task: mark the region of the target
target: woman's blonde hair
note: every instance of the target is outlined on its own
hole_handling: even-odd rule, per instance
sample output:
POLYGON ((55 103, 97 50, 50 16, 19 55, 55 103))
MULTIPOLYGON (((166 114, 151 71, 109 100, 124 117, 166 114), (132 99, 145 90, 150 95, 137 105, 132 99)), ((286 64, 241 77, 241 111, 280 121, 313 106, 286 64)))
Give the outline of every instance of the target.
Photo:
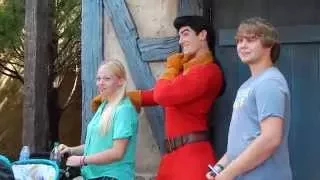
POLYGON ((112 59, 110 60, 106 60, 100 65, 99 69, 101 69, 105 71, 109 71, 109 72, 123 81, 122 85, 115 93, 111 100, 107 104, 104 109, 102 113, 100 123, 100 127, 101 135, 104 135, 109 129, 111 127, 113 114, 117 106, 125 96, 126 94, 127 78, 125 69, 123 65, 119 60, 112 59))

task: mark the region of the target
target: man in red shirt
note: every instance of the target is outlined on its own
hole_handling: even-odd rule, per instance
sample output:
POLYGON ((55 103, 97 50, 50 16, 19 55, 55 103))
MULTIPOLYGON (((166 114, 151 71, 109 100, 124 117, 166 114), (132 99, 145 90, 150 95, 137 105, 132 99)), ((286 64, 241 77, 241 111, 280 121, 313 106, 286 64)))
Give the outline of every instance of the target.
POLYGON ((165 70, 158 80, 157 80, 153 89, 130 92, 129 95, 136 106, 144 106, 161 105, 165 110, 165 143, 166 153, 162 157, 157 175, 157 180, 198 180, 205 179, 205 175, 208 170, 207 165, 215 163, 215 153, 209 141, 208 132, 208 113, 212 104, 221 93, 224 84, 223 73, 220 67, 213 58, 214 40, 213 30, 209 23, 201 16, 184 16, 175 18, 174 25, 178 32, 179 36, 179 43, 182 49, 182 53, 177 53, 168 57, 165 70))

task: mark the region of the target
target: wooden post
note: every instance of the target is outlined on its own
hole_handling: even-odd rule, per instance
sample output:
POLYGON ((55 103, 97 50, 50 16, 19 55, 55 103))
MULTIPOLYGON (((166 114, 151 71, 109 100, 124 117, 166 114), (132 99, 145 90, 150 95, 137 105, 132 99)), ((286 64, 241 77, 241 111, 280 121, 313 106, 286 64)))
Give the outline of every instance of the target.
POLYGON ((81 38, 82 42, 81 49, 81 66, 82 88, 82 127, 81 142, 84 143, 86 132, 86 128, 89 121, 90 121, 93 114, 90 107, 91 101, 94 96, 97 95, 97 91, 95 82, 97 70, 103 59, 103 8, 102 0, 82 0, 82 32, 81 38))
POLYGON ((25 22, 26 37, 25 38, 25 55, 24 76, 25 80, 24 85, 24 93, 23 120, 23 130, 22 141, 23 145, 29 145, 32 151, 43 151, 47 149, 48 145, 48 126, 49 124, 47 108, 47 95, 48 73, 48 61, 50 54, 49 47, 51 32, 49 26, 49 13, 51 12, 50 7, 49 0, 27 0, 25 5, 26 9, 25 22))

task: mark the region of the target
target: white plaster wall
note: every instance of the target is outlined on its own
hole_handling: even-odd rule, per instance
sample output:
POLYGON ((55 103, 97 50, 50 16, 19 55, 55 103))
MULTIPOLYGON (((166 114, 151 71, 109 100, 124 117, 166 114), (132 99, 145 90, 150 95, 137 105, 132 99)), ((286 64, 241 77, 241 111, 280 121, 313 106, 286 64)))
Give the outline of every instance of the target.
MULTIPOLYGON (((140 38, 148 37, 157 38, 161 37, 172 36, 176 34, 176 32, 172 24, 173 21, 176 16, 177 0, 126 0, 127 4, 136 25, 140 38)), ((140 114, 139 130, 137 146, 137 152, 136 157, 137 161, 136 168, 138 174, 152 174, 156 172, 160 159, 160 154, 154 139, 152 136, 152 132, 148 121, 143 111, 140 114)), ((128 69, 123 52, 116 37, 112 24, 106 16, 105 21, 104 53, 105 59, 114 58, 121 60, 128 69)), ((158 77, 161 73, 163 69, 163 62, 149 63, 154 76, 158 77)), ((128 70, 129 83, 127 89, 135 89, 135 86, 132 80, 131 75, 128 70)))
POLYGON ((127 0, 127 4, 133 17, 138 29, 139 36, 143 38, 144 37, 160 37, 169 36, 175 35, 176 32, 172 25, 172 23, 176 16, 177 3, 176 0, 127 0))
MULTIPOLYGON (((173 22, 177 15, 177 0, 128 0, 127 3, 136 24, 140 38, 156 38, 176 35, 176 31, 173 26, 173 22)), ((160 75, 163 70, 163 63, 154 62, 149 64, 154 76, 156 78, 160 75)))

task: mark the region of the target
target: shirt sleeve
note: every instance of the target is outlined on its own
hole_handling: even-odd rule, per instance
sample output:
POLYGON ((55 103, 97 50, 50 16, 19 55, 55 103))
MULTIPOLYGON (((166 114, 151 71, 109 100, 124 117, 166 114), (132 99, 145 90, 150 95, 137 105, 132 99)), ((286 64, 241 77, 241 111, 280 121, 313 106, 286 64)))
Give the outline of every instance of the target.
POLYGON ((283 119, 285 118, 285 114, 288 97, 288 92, 283 87, 280 82, 276 81, 278 80, 269 79, 262 82, 257 86, 255 92, 256 102, 258 113, 258 119, 260 122, 269 117, 279 117, 283 119))
POLYGON ((133 135, 134 131, 136 116, 137 116, 133 107, 125 105, 126 106, 119 107, 116 112, 114 119, 114 128, 113 139, 122 139, 129 138, 133 135))
POLYGON ((154 92, 153 89, 148 89, 150 90, 141 90, 141 105, 144 106, 153 106, 158 105, 154 100, 153 96, 154 92))

